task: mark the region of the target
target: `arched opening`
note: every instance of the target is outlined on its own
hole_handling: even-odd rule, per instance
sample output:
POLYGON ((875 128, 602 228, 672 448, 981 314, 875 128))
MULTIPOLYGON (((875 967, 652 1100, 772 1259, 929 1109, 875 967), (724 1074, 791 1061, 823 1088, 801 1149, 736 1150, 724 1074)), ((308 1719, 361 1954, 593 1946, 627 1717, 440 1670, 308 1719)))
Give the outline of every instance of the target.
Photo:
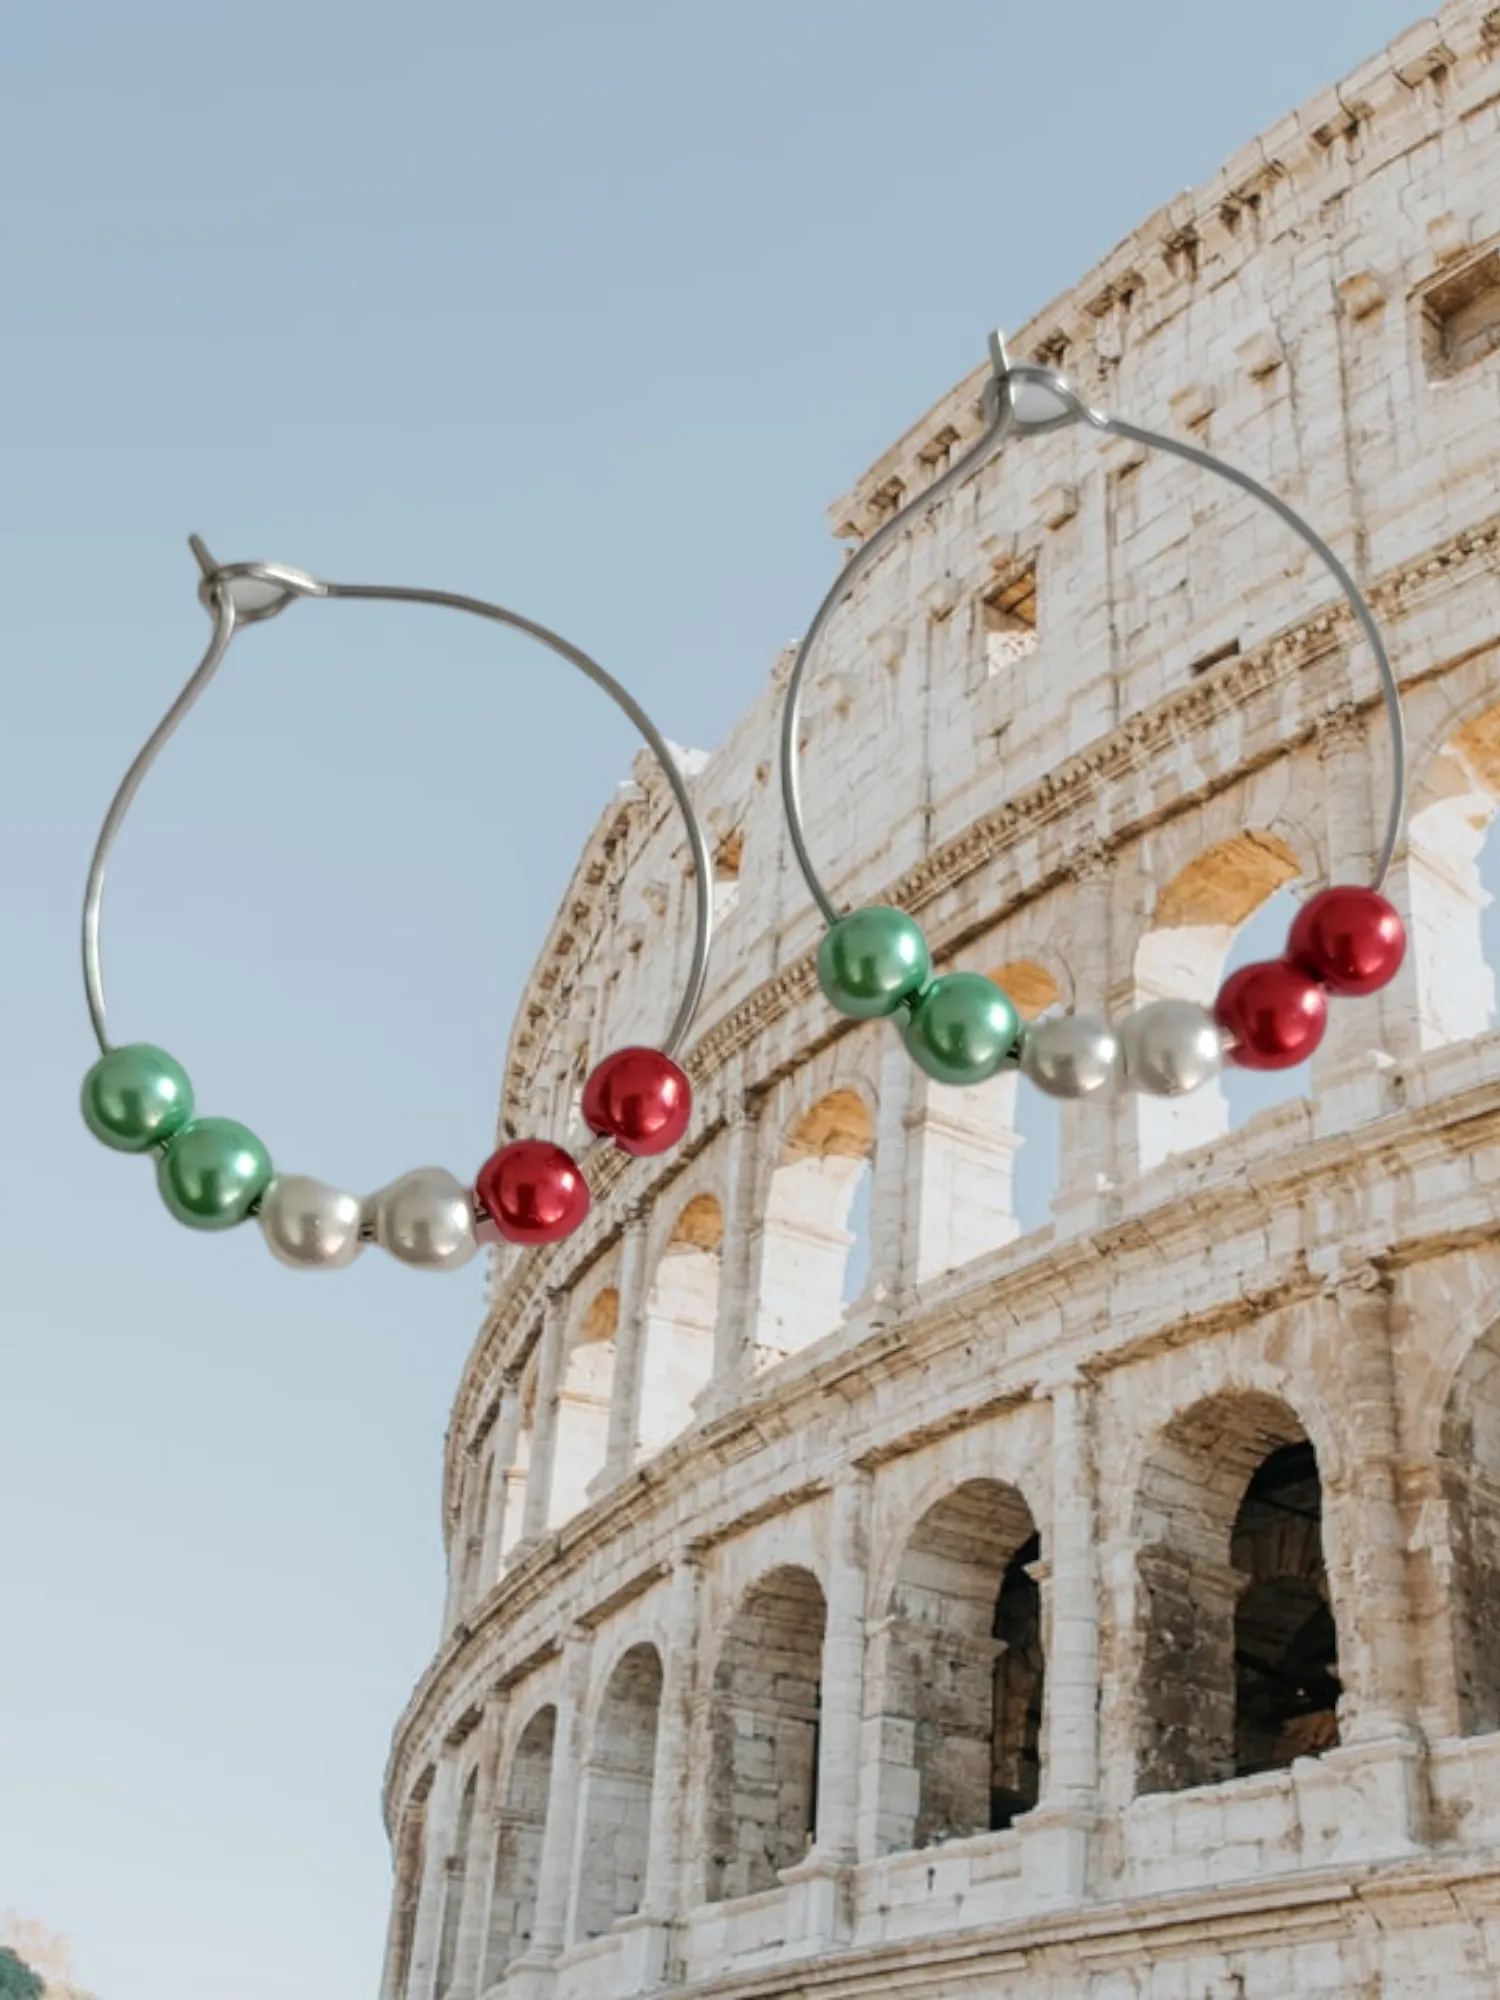
POLYGON ((1237 1515, 1231 1546, 1233 1567, 1250 1579, 1240 1598, 1235 1620, 1235 1771, 1238 1776, 1282 1768, 1297 1757, 1317 1754, 1337 1743, 1337 1636, 1328 1592, 1321 1537, 1322 1493, 1314 1448, 1305 1440, 1281 1447, 1262 1462, 1253 1474, 1237 1515))
POLYGON ((679 1215, 656 1270, 647 1305, 638 1442, 640 1454, 647 1457, 663 1447, 693 1422, 695 1401, 708 1386, 712 1372, 724 1226, 722 1207, 714 1195, 702 1194, 690 1201, 679 1215))
POLYGON ((619 1293, 611 1287, 596 1294, 579 1319, 569 1346, 558 1396, 556 1438, 548 1523, 555 1527, 587 1505, 589 1487, 606 1463, 619 1311, 619 1293))
MULTIPOLYGON (((1218 843, 1194 860, 1160 891, 1149 929, 1137 945, 1134 970, 1135 1007, 1171 997, 1211 1005, 1227 970, 1254 957, 1278 955, 1295 907, 1288 899, 1269 910, 1270 900, 1302 876, 1302 864, 1283 839, 1263 830, 1248 830, 1218 843), (1251 919, 1265 907, 1262 925, 1249 929, 1251 919)), ((1140 1094, 1133 1099, 1141 1171, 1147 1171, 1176 1154, 1211 1142, 1229 1131, 1231 1098, 1223 1080, 1215 1080, 1186 1096, 1167 1099, 1140 1094)), ((1245 1116, 1279 1100, 1306 1094, 1306 1069, 1257 1075, 1237 1074, 1230 1088, 1236 1108, 1245 1116)))
POLYGON ((1038 1801, 1044 1670, 1040 1590, 1034 1573, 1041 1547, 1026 1500, 1012 1486, 979 1479, 959 1487, 923 1515, 903 1553, 886 1618, 877 1631, 873 1679, 880 1692, 879 1851, 897 1852, 1008 1827, 1038 1801))
POLYGON ((467 1867, 477 1797, 478 1769, 470 1772, 462 1791, 453 1844, 446 1866, 441 1915, 441 1923, 436 1985, 437 1994, 446 1995, 453 1976, 461 1924, 467 1867))
POLYGON ((1492 837, 1500 791, 1500 704, 1464 724, 1423 771, 1413 789, 1408 811, 1405 853, 1395 872, 1393 894, 1410 912, 1409 942, 1420 1048, 1428 1050, 1484 1033, 1495 1018, 1496 925, 1488 916, 1500 878, 1500 842, 1492 837))
POLYGON ((483 1983, 485 1988, 501 1979, 512 1959, 524 1951, 532 1936, 551 1778, 557 1714, 550 1704, 533 1715, 519 1738, 512 1760, 500 1811, 483 1983))
MULTIPOLYGON (((957 1088, 927 1082, 905 1118, 906 1170, 917 1208, 909 1223, 917 1282, 959 1268, 1006 1245, 1022 1232, 1048 1224, 1058 1181, 1058 1106, 1041 1092, 1020 1088, 1018 1071, 1004 1070, 979 1085, 957 1088)), ((1010 961, 984 973, 1003 987, 1025 1021, 1036 1019, 1059 1002, 1058 984, 1046 969, 1030 961, 1010 961)))
POLYGON ((816 1578, 803 1568, 789 1567, 774 1571, 753 1587, 735 1613, 718 1659, 713 1679, 706 1900, 728 1900, 776 1887, 780 1871, 803 1859, 816 1831, 818 1736, 825 1600, 816 1578))
POLYGON ((868 1219, 868 1201, 861 1202, 861 1184, 869 1181, 874 1153, 874 1123, 869 1108, 859 1093, 845 1088, 822 1099, 799 1120, 789 1136, 772 1177, 764 1221, 758 1357, 763 1366, 798 1351, 838 1328, 851 1298, 849 1279, 862 1254, 868 1271, 868 1248, 861 1252, 856 1226, 861 1214, 868 1219))
POLYGON ((1492 1328, 1469 1352, 1456 1375, 1446 1406, 1440 1439, 1440 1469, 1448 1516, 1448 1585, 1459 1729, 1464 1736, 1500 1730, 1500 1329, 1492 1328))
POLYGON ((646 1882, 652 1788, 663 1677, 661 1659, 654 1645, 645 1642, 629 1649, 613 1671, 600 1708, 584 1778, 583 1828, 574 1941, 600 1936, 641 1907, 646 1882))
MULTIPOLYGON (((1025 1235, 1050 1224, 1061 1173, 1061 1104, 1046 1093, 1024 1084, 1015 1072, 1003 1072, 984 1088, 998 1097, 1000 1117, 991 1112, 991 1123, 1012 1136, 1012 1155, 1008 1162, 1007 1215, 1013 1219, 1015 1234, 1025 1235)), ((989 975, 1011 996, 1024 1022, 1036 1022, 1059 1008, 1062 1000, 1055 978, 1045 968, 1028 960, 999 965, 989 975)))
POLYGON ((1322 1488, 1314 1450, 1294 1412, 1273 1397, 1248 1392, 1211 1398, 1175 1419, 1160 1439, 1144 1474, 1136 1512, 1141 1686, 1136 1790, 1143 1793, 1180 1790, 1273 1769, 1337 1743, 1337 1639, 1322 1548, 1322 1488))

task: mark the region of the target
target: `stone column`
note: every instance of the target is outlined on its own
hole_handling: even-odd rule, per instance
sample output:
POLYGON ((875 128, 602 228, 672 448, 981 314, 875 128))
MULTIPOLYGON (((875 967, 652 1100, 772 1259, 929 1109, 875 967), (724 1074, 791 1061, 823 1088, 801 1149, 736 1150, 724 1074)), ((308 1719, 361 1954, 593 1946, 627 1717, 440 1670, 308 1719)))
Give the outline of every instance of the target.
POLYGON ((882 1056, 878 1118, 869 1209, 870 1249, 868 1292, 872 1300, 892 1299, 910 1283, 917 1264, 917 1245, 908 1239, 915 1234, 908 1183, 908 1117, 913 1096, 927 1082, 892 1031, 882 1056))
MULTIPOLYGON (((1394 982, 1380 994, 1355 1001, 1331 1000, 1327 1031, 1312 1064, 1314 1118, 1320 1130, 1338 1132, 1390 1109, 1385 1077, 1395 1058, 1413 1056, 1420 1050, 1420 1004, 1413 956, 1409 953, 1394 982)), ((1372 764, 1374 737, 1365 717, 1351 705, 1328 712, 1319 725, 1319 754, 1324 794, 1324 831, 1330 883, 1360 883, 1368 881, 1380 835, 1376 825, 1377 766, 1372 764)), ((1411 924, 1409 868, 1404 852, 1399 855, 1388 890, 1406 921, 1411 924)))
POLYGON ((512 1475, 517 1456, 522 1412, 522 1399, 519 1382, 512 1376, 505 1376, 502 1385, 499 1411, 495 1421, 488 1508, 483 1532, 478 1593, 481 1597, 498 1581, 508 1513, 512 1500, 512 1475))
POLYGON ((522 1520, 522 1539, 529 1543, 544 1535, 548 1525, 557 1430, 558 1396, 564 1358, 563 1343, 565 1333, 566 1297, 555 1290, 547 1295, 538 1362, 538 1381, 533 1436, 522 1520))
POLYGON ((618 1316, 605 1466, 588 1487, 591 1498, 612 1488, 628 1475, 636 1459, 645 1355, 647 1287, 646 1280, 647 1224, 642 1210, 637 1206, 628 1212, 622 1239, 618 1316))
POLYGON ((1392 1291, 1390 1282, 1370 1265, 1331 1286, 1324 1299, 1328 1321, 1327 1350, 1335 1357, 1350 1462, 1337 1499, 1341 1532, 1340 1567, 1348 1580, 1338 1638, 1339 1671, 1344 1690, 1340 1705, 1340 1738, 1345 1743, 1414 1738, 1418 1695, 1414 1682, 1415 1657, 1407 1583, 1406 1534, 1398 1494, 1399 1433, 1392 1340, 1392 1291))
POLYGON ((575 1855, 581 1773, 580 1736, 590 1659, 589 1635, 575 1626, 564 1641, 555 1734, 532 1935, 525 1953, 511 1962, 506 1981, 507 2000, 544 2000, 555 1983, 555 1960, 563 1948, 574 1891, 575 1855))
POLYGON ((759 1178, 760 1102, 741 1096, 732 1099, 729 1115, 724 1208, 725 1223, 712 1378, 701 1400, 701 1414, 710 1415, 732 1406, 749 1374, 757 1313, 762 1239, 759 1178))
POLYGON ((856 1466, 843 1472, 833 1492, 829 1581, 821 1689, 816 1850, 841 1864, 854 1861, 860 1728, 863 1708, 863 1679, 868 1572, 868 1524, 870 1475, 856 1466))
POLYGON ((448 1569, 442 1628, 445 1640, 453 1630, 465 1607, 462 1602, 462 1585, 467 1563, 467 1550, 470 1526, 469 1520, 475 1474, 475 1461, 466 1453, 460 1468, 458 1506, 447 1553, 448 1569))
POLYGON ((1017 1236, 1013 1195, 1014 1163, 1019 1144, 1014 1128, 1015 1076, 965 1090, 936 1086, 914 1065, 892 1033, 882 1066, 880 1126, 877 1145, 875 1201, 872 1205, 872 1271, 880 1271, 880 1292, 889 1297, 1002 1247, 1017 1236))
POLYGON ((1042 1592, 1045 1669, 1042 1790, 1038 1805, 1022 1822, 1026 1842, 1025 1861, 1034 1894, 1055 1902, 1077 1901, 1088 1892, 1092 1837, 1099 1815, 1100 1600, 1102 1583, 1098 1548, 1093 1386, 1074 1373, 1051 1386, 1052 1526, 1045 1561, 1032 1566, 1042 1592))
POLYGON ((624 1936, 622 1992, 648 1993, 664 1983, 672 1953, 673 1931, 685 1916, 684 1873, 688 1849, 688 1767, 697 1661, 702 1571, 695 1553, 680 1556, 673 1568, 667 1616, 667 1633, 651 1795, 646 1876, 640 1912, 616 1926, 624 1936))
POLYGON ((500 1745, 506 1699, 498 1694, 490 1699, 481 1728, 476 1795, 468 1849, 464 1861, 464 1884, 453 1973, 446 1995, 439 1996, 439 2000, 478 2000, 487 1938, 499 1830, 497 1812, 500 1745))
POLYGON ((426 1851, 426 1820, 431 1797, 414 1804, 409 1803, 396 1827, 392 1895, 380 1989, 380 2000, 404 2000, 412 1954, 410 1950, 418 1914, 426 1851), (412 1819, 420 1819, 420 1829, 413 1843, 412 1819))
MULTIPOLYGON (((1055 1210, 1059 1232, 1070 1235, 1086 1234, 1110 1219, 1119 1172, 1120 1139, 1125 1137, 1136 1155, 1124 1121, 1133 1116, 1133 1101, 1127 1092, 1114 1093, 1108 1083, 1088 1098, 1059 1104, 1059 1176, 1055 1210)), ((1076 856, 1071 871, 1073 880, 1070 961, 1074 976, 1073 1011, 1101 1015, 1118 1023, 1133 1001, 1131 969, 1113 964, 1113 862, 1103 847, 1091 846, 1076 856)))
POLYGON ((850 1917, 848 1876, 856 1857, 868 1567, 869 1473, 855 1466, 841 1473, 833 1493, 825 1635, 822 1658, 816 1824, 813 1848, 803 1862, 781 1873, 798 1894, 788 1920, 791 1933, 819 1950, 848 1940, 850 1917))
POLYGON ((435 1987, 457 1805, 457 1752, 450 1747, 442 1753, 428 1806, 423 1875, 403 2000, 439 2000, 435 1987))

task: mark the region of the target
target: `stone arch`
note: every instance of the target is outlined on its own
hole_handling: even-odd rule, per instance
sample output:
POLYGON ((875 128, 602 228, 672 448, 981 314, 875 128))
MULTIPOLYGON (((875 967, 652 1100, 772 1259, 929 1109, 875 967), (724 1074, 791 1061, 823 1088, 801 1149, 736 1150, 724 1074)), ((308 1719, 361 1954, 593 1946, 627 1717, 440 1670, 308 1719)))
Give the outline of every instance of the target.
POLYGON ((790 1122, 770 1174, 762 1226, 762 1257, 757 1335, 758 1358, 765 1364, 786 1357, 836 1330, 859 1281, 853 1259, 860 1243, 861 1206, 866 1217, 875 1150, 876 1116, 868 1095, 854 1083, 840 1083, 824 1093, 790 1122))
POLYGON ((502 1979, 511 1961, 525 1950, 533 1931, 555 1745, 557 1710, 550 1702, 535 1711, 519 1734, 511 1757, 501 1798, 482 1987, 486 1988, 502 1979))
MULTIPOLYGON (((1061 1176, 1062 1105, 1045 1093, 1023 1085, 1017 1071, 1003 1071, 983 1088, 988 1100, 988 1122, 992 1134, 1000 1127, 1009 1137, 1011 1153, 1006 1163, 1007 1186, 1006 1208, 1015 1234, 1026 1234, 1049 1223, 1061 1176)), ((1028 1024, 1065 1009, 1072 1003, 1073 982, 1069 969, 1050 950, 1033 948, 984 969, 1010 996, 1028 1024)))
POLYGON ((723 1209, 716 1195, 705 1192, 693 1196, 679 1211, 659 1258, 647 1298, 637 1447, 644 1458, 659 1450, 693 1422, 696 1402, 709 1385, 712 1373, 724 1233, 723 1209))
MULTIPOLYGON (((1138 940, 1133 962, 1134 1006, 1172 997, 1211 1004, 1226 972, 1235 965, 1278 951, 1295 909, 1291 886, 1304 876, 1304 864, 1284 832, 1252 827, 1225 836, 1187 862, 1157 893, 1146 928, 1138 940)), ((1232 1096, 1238 1109, 1260 1109, 1277 1100, 1304 1095, 1306 1082, 1297 1071, 1216 1080, 1183 1098, 1163 1099, 1142 1095, 1132 1098, 1140 1169, 1147 1172, 1174 1154, 1220 1139, 1230 1128, 1232 1096)))
POLYGON ((872 1649, 871 1678, 879 1730, 877 1852, 895 1852, 1007 1827, 1039 1797, 1044 1657, 1039 1581, 1032 1572, 1041 1552, 1036 1523, 1019 1489, 992 1478, 966 1480, 927 1508, 905 1544, 872 1649))
POLYGON ((1438 1468, 1446 1511, 1446 1573, 1458 1727, 1463 1736, 1500 1731, 1500 1322, 1493 1322, 1469 1349, 1455 1373, 1443 1407, 1438 1449, 1438 1468))
POLYGON ((1500 883, 1500 838, 1494 831, 1500 800, 1500 702, 1494 702, 1492 681, 1488 699, 1456 705, 1442 736, 1418 767, 1409 795, 1404 844, 1393 869, 1390 893, 1409 919, 1410 982, 1418 1048, 1428 1051, 1488 1031, 1496 1015, 1495 952, 1500 940, 1486 935, 1485 914, 1500 883))
POLYGON ((460 1933, 468 1863, 477 1799, 479 1773, 476 1766, 470 1770, 462 1787, 453 1843, 443 1883, 436 1990, 440 1995, 447 1992, 453 1976, 460 1933))
POLYGON ((1176 1415, 1157 1435, 1144 1464, 1135 1504, 1138 1652, 1137 1792, 1173 1791, 1274 1768, 1337 1743, 1338 1639, 1322 1536, 1322 1482, 1317 1452, 1298 1415, 1280 1398, 1255 1390, 1229 1390, 1207 1396, 1176 1415))
POLYGON ((648 1858, 652 1791, 663 1678, 662 1658, 656 1646, 645 1641, 633 1644, 613 1666, 595 1715, 582 1789, 582 1833, 573 1938, 575 1943, 606 1934, 618 1921, 639 1911, 644 1896, 648 1858))
POLYGON ((555 1526, 581 1510, 588 1502, 588 1487, 605 1466, 613 1391, 619 1314, 619 1292, 608 1284, 593 1294, 572 1323, 558 1393, 556 1439, 548 1521, 555 1526))
POLYGON ((786 1566, 763 1575, 743 1596, 730 1621, 717 1657, 711 1689, 706 1900, 728 1900, 778 1886, 780 1871, 803 1859, 816 1831, 819 1719, 826 1604, 818 1579, 804 1567, 786 1566))

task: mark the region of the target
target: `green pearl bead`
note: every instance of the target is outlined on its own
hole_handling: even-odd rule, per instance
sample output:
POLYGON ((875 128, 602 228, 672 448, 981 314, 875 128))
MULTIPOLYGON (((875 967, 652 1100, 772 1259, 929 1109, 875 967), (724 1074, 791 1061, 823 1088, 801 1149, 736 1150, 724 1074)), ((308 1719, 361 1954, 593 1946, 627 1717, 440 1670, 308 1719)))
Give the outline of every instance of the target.
POLYGON ((147 1043, 112 1048, 87 1071, 81 1090, 81 1112, 90 1131, 107 1146, 126 1153, 142 1153, 177 1134, 191 1119, 194 1099, 191 1084, 184 1070, 171 1055, 147 1043))
POLYGON ((1018 1011, 1005 991, 979 972, 957 972, 936 978, 915 1003, 902 1030, 904 1043, 915 1061, 932 1079, 950 1086, 969 1086, 993 1076, 1016 1050, 1021 1027, 1018 1011))
POLYGON ((844 1016, 865 1020, 887 1017, 923 990, 931 975, 931 960, 923 932, 914 919, 896 908, 868 907, 854 911, 829 928, 819 948, 817 966, 821 989, 832 1006, 844 1016))
POLYGON ((227 1229, 245 1221, 273 1178, 270 1156, 261 1141, 244 1126, 226 1118, 202 1118, 187 1125, 170 1144, 157 1167, 158 1188, 169 1211, 186 1226, 207 1230, 227 1229))

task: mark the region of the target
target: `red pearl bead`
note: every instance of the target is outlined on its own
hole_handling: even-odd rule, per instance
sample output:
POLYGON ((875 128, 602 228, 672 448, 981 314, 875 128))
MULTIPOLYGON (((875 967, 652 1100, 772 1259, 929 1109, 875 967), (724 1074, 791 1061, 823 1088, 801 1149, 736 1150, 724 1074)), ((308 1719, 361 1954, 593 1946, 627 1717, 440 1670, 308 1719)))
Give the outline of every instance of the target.
POLYGON ((667 1151, 682 1139, 691 1116, 692 1096, 689 1080, 681 1068, 658 1050, 632 1046, 615 1052, 601 1060, 587 1079, 581 1100, 584 1122, 597 1135, 614 1139, 623 1152, 637 1156, 651 1156, 667 1151))
POLYGON ((564 1149, 545 1141, 529 1140, 511 1143, 499 1149, 481 1166, 474 1185, 480 1203, 503 1239, 522 1246, 558 1242, 577 1229, 589 1212, 590 1194, 580 1167, 564 1149))
POLYGON ((1243 1069, 1276 1070, 1293 1067, 1309 1058, 1323 1037, 1327 1016, 1327 999, 1318 982, 1305 971, 1282 959, 1251 964, 1232 974, 1221 988, 1214 1008, 1217 1021, 1233 1039, 1225 1059, 1243 1069))
POLYGON ((1401 917, 1387 899, 1371 889, 1349 885, 1332 887, 1311 898, 1299 911, 1290 930, 1286 956, 1337 994, 1359 996, 1371 994, 1390 982, 1405 955, 1406 936, 1401 917))

